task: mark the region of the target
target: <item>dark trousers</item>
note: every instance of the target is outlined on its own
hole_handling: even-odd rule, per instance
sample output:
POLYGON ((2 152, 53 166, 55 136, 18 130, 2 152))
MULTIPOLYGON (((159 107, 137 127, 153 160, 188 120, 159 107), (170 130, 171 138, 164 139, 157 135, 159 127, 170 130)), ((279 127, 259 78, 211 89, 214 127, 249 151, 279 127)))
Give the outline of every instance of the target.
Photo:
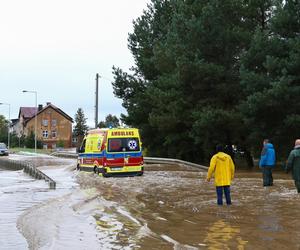
POLYGON ((298 193, 300 193, 300 181, 295 180, 295 185, 297 189, 298 193))
POLYGON ((272 186, 273 184, 272 169, 274 167, 268 166, 264 166, 262 167, 263 177, 263 186, 272 186))
POLYGON ((223 205, 223 189, 224 191, 226 202, 226 204, 229 205, 231 204, 230 187, 231 186, 216 186, 217 198, 217 204, 219 205, 223 205))

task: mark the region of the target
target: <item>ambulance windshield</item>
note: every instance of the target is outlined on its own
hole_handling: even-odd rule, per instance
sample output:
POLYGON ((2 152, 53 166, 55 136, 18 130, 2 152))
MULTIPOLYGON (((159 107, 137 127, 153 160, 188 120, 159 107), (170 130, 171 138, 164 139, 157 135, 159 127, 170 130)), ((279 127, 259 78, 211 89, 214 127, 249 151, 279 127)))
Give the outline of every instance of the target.
POLYGON ((138 138, 110 138, 112 139, 108 139, 108 152, 123 152, 138 151, 140 150, 138 138))

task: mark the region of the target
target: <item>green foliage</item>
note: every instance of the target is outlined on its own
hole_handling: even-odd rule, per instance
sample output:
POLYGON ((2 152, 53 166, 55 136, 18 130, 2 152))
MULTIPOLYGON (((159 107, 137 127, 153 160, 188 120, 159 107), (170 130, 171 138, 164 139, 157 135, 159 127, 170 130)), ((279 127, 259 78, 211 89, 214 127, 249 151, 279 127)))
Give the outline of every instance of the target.
POLYGON ((106 116, 105 121, 100 121, 100 122, 97 127, 102 128, 107 128, 111 127, 116 128, 120 126, 120 124, 119 119, 115 116, 110 114, 106 116))
POLYGON ((300 104, 300 40, 299 36, 300 26, 300 3, 296 1, 285 1, 285 3, 279 3, 270 22, 269 30, 265 31, 257 30, 251 41, 251 46, 243 58, 243 66, 241 69, 241 82, 247 93, 247 98, 241 103, 240 108, 243 115, 246 126, 252 127, 248 137, 252 145, 257 138, 267 137, 271 138, 277 147, 279 156, 286 157, 287 153, 293 144, 294 139, 299 137, 299 130, 297 126, 300 104))
POLYGON ((57 144, 57 147, 60 148, 64 148, 65 144, 66 143, 62 140, 59 140, 57 144))
POLYGON ((75 136, 84 136, 86 133, 88 129, 88 127, 86 123, 87 117, 86 119, 83 111, 82 108, 78 108, 77 113, 75 115, 75 124, 76 122, 73 132, 75 136))
POLYGON ((24 147, 25 140, 25 136, 21 136, 20 139, 15 133, 11 133, 10 136, 10 143, 11 147, 20 147, 18 148, 24 147))
POLYGON ((300 102, 298 98, 300 89, 299 80, 300 57, 299 32, 299 5, 298 1, 257 0, 253 1, 231 0, 194 1, 152 0, 141 17, 134 22, 134 32, 129 35, 128 44, 135 60, 135 67, 128 73, 113 66, 114 79, 113 86, 115 95, 123 100, 123 104, 128 114, 121 116, 122 121, 129 125, 140 128, 145 146, 150 155, 175 157, 200 162, 207 161, 216 143, 237 144, 246 149, 260 148, 261 140, 265 137, 275 138, 276 143, 281 143, 285 148, 293 136, 297 134, 295 123, 299 118, 297 112, 300 102), (286 133, 293 130, 293 134, 286 133))
POLYGON ((0 142, 2 142, 6 144, 7 144, 8 130, 8 122, 3 115, 0 115, 0 142))
POLYGON ((243 127, 241 115, 237 112, 230 110, 219 109, 210 107, 207 107, 193 113, 195 122, 191 133, 195 140, 195 142, 203 153, 203 157, 209 160, 208 156, 210 157, 214 150, 216 145, 222 143, 228 145, 236 144, 241 145, 242 138, 240 138, 245 132, 245 128, 243 127))
MULTIPOLYGON (((29 135, 26 136, 24 142, 24 146, 27 148, 35 148, 35 135, 33 131, 31 131, 29 135)), ((42 142, 38 140, 37 141, 37 148, 40 149, 43 147, 42 144, 42 142)))

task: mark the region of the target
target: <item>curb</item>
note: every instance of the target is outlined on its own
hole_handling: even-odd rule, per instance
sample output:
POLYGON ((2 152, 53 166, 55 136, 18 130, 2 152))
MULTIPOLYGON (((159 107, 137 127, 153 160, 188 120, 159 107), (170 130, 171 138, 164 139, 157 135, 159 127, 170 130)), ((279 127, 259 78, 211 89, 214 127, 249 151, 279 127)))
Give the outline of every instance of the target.
POLYGON ((40 180, 42 179, 49 183, 49 188, 52 189, 56 189, 56 182, 40 170, 33 165, 27 162, 18 161, 16 160, 6 159, 0 158, 0 168, 3 168, 9 170, 22 170, 29 175, 38 180, 40 180))

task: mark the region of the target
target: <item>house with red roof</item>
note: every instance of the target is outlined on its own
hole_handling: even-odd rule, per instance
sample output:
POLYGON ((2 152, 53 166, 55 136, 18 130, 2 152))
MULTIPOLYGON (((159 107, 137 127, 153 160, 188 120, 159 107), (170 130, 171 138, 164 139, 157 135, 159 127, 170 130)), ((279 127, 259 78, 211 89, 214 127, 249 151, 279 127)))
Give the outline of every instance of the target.
POLYGON ((18 120, 14 125, 13 130, 17 135, 18 137, 30 135, 31 132, 35 133, 35 120, 37 120, 37 139, 42 142, 44 148, 53 149, 59 146, 67 147, 71 147, 72 141, 72 127, 73 119, 67 114, 59 108, 49 102, 48 102, 44 108, 41 104, 38 108, 32 107, 20 107, 19 113, 18 120))

